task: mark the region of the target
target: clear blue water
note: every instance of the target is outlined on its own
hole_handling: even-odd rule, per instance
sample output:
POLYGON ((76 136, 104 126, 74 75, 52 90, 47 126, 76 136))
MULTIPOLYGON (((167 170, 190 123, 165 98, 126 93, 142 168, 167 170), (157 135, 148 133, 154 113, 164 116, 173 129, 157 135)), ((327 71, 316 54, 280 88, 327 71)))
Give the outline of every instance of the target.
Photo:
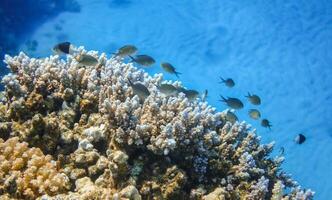
MULTIPOLYGON (((26 0, 24 6, 20 0, 10 6, 6 1, 1 1, 0 14, 14 21, 1 24, 1 39, 1 47, 12 54, 22 49, 32 56, 48 56, 54 44, 61 41, 69 41, 77 45, 82 45, 89 49, 110 53, 125 44, 135 44, 140 52, 154 57, 158 62, 169 61, 182 73, 180 79, 187 87, 202 91, 207 88, 209 92, 208 101, 221 111, 227 107, 218 101, 220 93, 221 95, 241 98, 246 103, 245 108, 237 112, 239 119, 246 121, 256 128, 264 143, 276 141, 276 153, 284 146, 286 160, 283 166, 284 170, 288 172, 304 187, 310 188, 316 191, 315 199, 329 200, 332 195, 332 64, 332 1, 291 1, 287 0, 269 1, 256 0, 250 1, 240 0, 236 1, 216 0, 205 1, 189 0, 176 1, 150 0, 135 1, 131 0, 114 0, 110 1, 84 0, 71 1, 70 5, 58 4, 47 11, 43 9, 36 10, 36 2, 47 8, 52 4, 46 1, 39 0, 34 2, 26 0), (263 117, 269 119, 273 126, 271 130, 262 128, 258 121, 251 120, 246 113, 251 108, 244 96, 248 92, 257 93, 262 99, 262 105, 258 107, 263 117), (16 20, 15 16, 30 9, 38 16, 24 18, 23 23, 16 23, 15 27, 7 28, 16 20), (237 86, 231 89, 217 83, 220 76, 233 78, 237 86), (303 133, 308 138, 303 145, 295 144, 293 140, 298 133, 303 133)), ((158 64, 147 70, 150 74, 163 72, 158 64)), ((177 80, 173 76, 165 74, 166 79, 177 80)))

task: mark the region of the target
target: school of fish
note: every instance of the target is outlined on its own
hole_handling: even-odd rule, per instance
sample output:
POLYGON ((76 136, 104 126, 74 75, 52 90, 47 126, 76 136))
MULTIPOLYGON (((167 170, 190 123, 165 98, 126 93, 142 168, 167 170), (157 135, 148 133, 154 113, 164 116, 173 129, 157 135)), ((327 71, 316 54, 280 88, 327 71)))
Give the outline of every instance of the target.
MULTIPOLYGON (((135 63, 143 67, 151 67, 156 63, 155 59, 148 55, 144 54, 135 55, 138 51, 138 47, 128 44, 119 48, 113 55, 122 58, 130 57, 132 63, 135 63)), ((91 55, 86 54, 80 55, 75 55, 72 44, 69 42, 63 42, 54 46, 53 52, 60 55, 63 54, 71 54, 80 66, 95 66, 99 64, 98 59, 91 55)), ((176 95, 179 93, 183 93, 187 97, 189 101, 193 101, 198 98, 200 94, 198 91, 191 89, 187 89, 183 87, 175 87, 173 84, 161 83, 160 85, 156 85, 160 92, 167 97, 176 95)), ((239 98, 233 97, 225 97, 221 95, 220 101, 226 104, 231 110, 228 110, 226 114, 226 119, 232 123, 238 122, 238 118, 234 112, 244 108, 244 103, 239 98)), ((134 95, 137 95, 142 102, 150 95, 150 93, 147 87, 141 83, 132 81, 128 79, 129 84, 132 89, 134 95)), ((160 63, 161 68, 168 73, 174 75, 178 78, 181 73, 177 71, 175 67, 170 63, 165 61, 160 63)), ((254 106, 258 106, 261 105, 261 98, 257 94, 253 94, 249 93, 243 97, 247 98, 248 102, 254 106)), ((220 76, 219 84, 224 84, 226 87, 231 88, 235 87, 235 81, 231 78, 224 78, 220 76)), ((248 111, 248 116, 254 120, 259 120, 261 117, 261 112, 255 108, 250 108, 248 111)), ((268 119, 264 118, 260 120, 260 125, 265 128, 271 129, 272 125, 268 119)), ((296 143, 301 144, 307 139, 303 134, 298 134, 294 140, 296 143)), ((208 90, 206 89, 201 96, 202 101, 206 101, 208 94, 208 90)))

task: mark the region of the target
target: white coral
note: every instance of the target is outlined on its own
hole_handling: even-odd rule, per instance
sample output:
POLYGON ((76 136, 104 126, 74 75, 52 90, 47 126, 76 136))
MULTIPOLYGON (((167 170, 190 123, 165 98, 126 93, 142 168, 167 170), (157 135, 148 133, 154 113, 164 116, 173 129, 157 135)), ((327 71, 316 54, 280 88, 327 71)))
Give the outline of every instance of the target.
POLYGON ((104 138, 105 137, 104 133, 105 125, 103 125, 96 127, 94 126, 84 130, 83 133, 87 138, 88 141, 91 142, 98 142, 99 140, 104 138))

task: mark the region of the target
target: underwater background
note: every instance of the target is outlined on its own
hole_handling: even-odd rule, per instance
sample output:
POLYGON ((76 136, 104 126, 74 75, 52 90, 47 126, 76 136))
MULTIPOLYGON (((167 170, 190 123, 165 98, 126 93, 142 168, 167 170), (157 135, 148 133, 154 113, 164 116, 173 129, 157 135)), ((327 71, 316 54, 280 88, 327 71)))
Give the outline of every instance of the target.
MULTIPOLYGON (((316 192, 315 199, 330 199, 332 194, 332 87, 332 1, 290 1, 286 0, 270 1, 255 0, 251 1, 237 1, 215 0, 206 1, 190 0, 177 1, 145 0, 140 1, 124 0, 61 0, 57 1, 45 0, 0 0, 0 54, 2 59, 5 54, 16 55, 20 50, 32 57, 50 56, 52 47, 58 42, 69 41, 78 46, 82 45, 87 49, 96 50, 110 54, 125 44, 132 44, 138 47, 140 51, 154 57, 157 62, 167 61, 173 64, 181 74, 179 79, 185 86, 203 92, 206 88, 209 94, 208 102, 220 111, 227 108, 220 100, 220 95, 240 98, 245 104, 245 108, 236 112, 240 121, 247 121, 255 128, 263 143, 275 142, 275 155, 279 154, 280 149, 284 148, 285 161, 282 168, 287 172, 305 188, 310 188, 316 192), (250 108, 259 108, 263 118, 267 118, 272 124, 271 130, 261 127, 260 122, 249 118, 247 113, 250 108), (262 100, 262 105, 254 107, 247 102, 245 96, 248 92, 258 94, 262 100), (233 79, 236 85, 232 88, 219 84, 219 76, 233 79), (295 143, 294 139, 301 132, 308 139, 301 145, 295 143)), ((150 74, 164 73, 159 65, 155 63, 154 67, 145 70, 150 74)), ((4 63, 1 63, 1 75, 8 73, 4 63)), ((175 76, 164 74, 166 79, 177 80, 175 76)))

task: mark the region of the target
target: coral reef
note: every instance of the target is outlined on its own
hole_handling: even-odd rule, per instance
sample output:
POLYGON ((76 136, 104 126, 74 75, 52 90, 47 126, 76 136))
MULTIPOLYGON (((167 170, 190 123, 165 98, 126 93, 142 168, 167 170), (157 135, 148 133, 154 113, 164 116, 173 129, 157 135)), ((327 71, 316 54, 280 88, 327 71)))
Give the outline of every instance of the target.
MULTIPOLYGON (((161 74, 150 76, 142 70, 135 68, 131 63, 127 64, 119 57, 106 58, 105 54, 98 55, 95 51, 87 51, 81 47, 74 50, 78 54, 88 54, 98 59, 98 66, 80 66, 71 54, 63 61, 58 55, 40 59, 30 58, 23 53, 14 57, 6 56, 5 61, 12 73, 5 76, 2 81, 5 85, 5 100, 0 103, 0 150, 1 169, 0 174, 0 198, 79 199, 204 199, 302 199, 309 200, 313 198, 313 191, 303 190, 280 169, 283 157, 270 158, 269 154, 273 148, 273 143, 261 146, 259 138, 248 124, 227 121, 227 111, 219 112, 200 99, 189 101, 182 92, 172 96, 161 95, 157 86, 164 81, 161 74), (143 101, 133 93, 129 81, 144 84, 151 94, 143 101)), ((183 87, 180 82, 169 83, 178 88, 183 87)))

